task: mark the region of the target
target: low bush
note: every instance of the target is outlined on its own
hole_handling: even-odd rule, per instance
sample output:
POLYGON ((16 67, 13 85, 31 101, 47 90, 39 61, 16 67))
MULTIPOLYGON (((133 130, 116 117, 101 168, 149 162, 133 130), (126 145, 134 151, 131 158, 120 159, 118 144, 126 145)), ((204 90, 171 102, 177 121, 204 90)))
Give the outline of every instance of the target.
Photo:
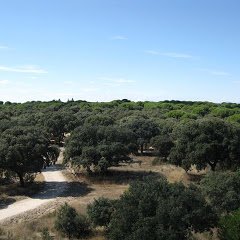
POLYGON ((42 240, 53 240, 53 238, 50 234, 48 228, 44 228, 41 233, 41 236, 42 240))
POLYGON ((212 172, 202 179, 201 183, 201 187, 203 191, 206 196, 210 201, 212 205, 220 215, 223 213, 228 213, 232 211, 237 210, 240 206, 240 171, 236 171, 238 172, 212 172))
POLYGON ((87 210, 87 212, 91 222, 92 222, 94 226, 102 226, 107 227, 109 224, 111 217, 112 214, 114 210, 114 203, 117 201, 105 198, 101 197, 103 198, 95 199, 93 203, 88 205, 87 210))
POLYGON ((66 236, 70 239, 73 237, 77 238, 85 236, 90 232, 90 226, 85 216, 81 215, 78 214, 75 209, 71 207, 66 203, 62 206, 61 206, 57 213, 56 217, 55 226, 56 230, 60 231, 62 234, 66 236))
POLYGON ((240 209, 238 209, 238 210, 232 213, 221 218, 219 225, 219 238, 222 240, 239 240, 240 238, 240 209))
POLYGON ((217 217, 216 215, 204 198, 198 188, 192 185, 186 187, 182 184, 170 184, 163 178, 159 180, 155 178, 147 178, 142 181, 138 181, 131 184, 129 190, 125 192, 117 202, 115 206, 115 210, 112 214, 109 226, 109 238, 112 240, 132 239, 130 240, 154 240, 158 239, 171 240, 175 239, 182 240, 188 239, 192 232, 204 232, 215 226, 217 222, 217 217))

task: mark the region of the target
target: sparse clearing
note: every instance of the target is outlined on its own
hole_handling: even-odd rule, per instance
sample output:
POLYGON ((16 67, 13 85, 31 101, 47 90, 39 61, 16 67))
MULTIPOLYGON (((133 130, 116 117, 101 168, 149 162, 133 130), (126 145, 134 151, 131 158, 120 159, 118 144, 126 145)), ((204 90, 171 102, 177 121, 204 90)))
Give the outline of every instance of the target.
MULTIPOLYGON (((62 170, 56 167, 49 167, 43 174, 47 181, 47 190, 40 193, 34 198, 29 198, 11 205, 10 206, 9 210, 0 210, 0 218, 2 219, 7 216, 13 216, 17 209, 22 209, 18 212, 22 214, 1 223, 3 224, 5 229, 15 233, 16 236, 34 236, 29 239, 40 239, 40 232, 44 227, 48 227, 50 231, 55 237, 55 239, 62 239, 54 229, 54 225, 55 211, 63 202, 67 202, 81 213, 86 213, 86 206, 95 199, 102 196, 113 199, 117 198, 127 189, 130 182, 134 180, 140 179, 145 176, 163 174, 171 182, 182 182, 187 185, 190 182, 191 178, 182 168, 163 163, 162 164, 153 166, 152 163, 154 157, 142 156, 134 157, 134 163, 128 164, 123 164, 118 167, 112 167, 106 175, 102 176, 87 177, 82 174, 78 174, 74 175, 67 170, 62 170), (16 223, 13 225, 8 223, 16 223), (49 186, 53 183, 52 187, 49 186)), ((93 240, 103 240, 105 239, 101 230, 97 230, 92 237, 87 238, 93 240)), ((198 239, 209 239, 200 235, 198 239)))

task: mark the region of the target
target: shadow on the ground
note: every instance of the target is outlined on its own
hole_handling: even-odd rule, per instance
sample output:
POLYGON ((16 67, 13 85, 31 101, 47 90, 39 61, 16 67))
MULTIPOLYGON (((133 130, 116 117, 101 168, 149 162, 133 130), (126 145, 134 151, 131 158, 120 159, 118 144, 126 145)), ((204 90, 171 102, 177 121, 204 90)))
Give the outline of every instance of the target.
MULTIPOLYGON (((76 182, 46 182, 41 188, 37 188, 39 189, 38 193, 35 192, 35 194, 30 194, 31 199, 38 199, 42 200, 47 199, 53 199, 59 197, 77 197, 84 196, 91 192, 92 190, 86 183, 76 182)), ((27 185, 23 188, 22 188, 18 186, 18 188, 16 187, 17 191, 10 193, 7 197, 1 198, 0 199, 0 209, 6 208, 9 206, 8 205, 12 204, 17 201, 12 197, 17 196, 29 196, 25 193, 27 192, 29 193, 28 187, 31 188, 31 185, 27 185)))
POLYGON ((197 174, 187 173, 188 178, 190 182, 198 183, 204 178, 205 174, 197 174))
MULTIPOLYGON (((133 181, 139 180, 143 180, 146 177, 150 177, 148 176, 154 177, 158 177, 163 176, 159 173, 150 171, 138 171, 122 170, 110 169, 110 170, 103 174, 93 174, 86 176, 84 176, 84 178, 92 183, 97 183, 102 184, 100 183, 117 184, 128 184, 132 182, 133 181)), ((78 174, 77 173, 78 177, 83 176, 82 174, 78 174)))
POLYGON ((13 198, 9 197, 5 198, 1 199, 0 197, 0 209, 3 209, 8 207, 8 205, 12 204, 17 201, 13 198))
POLYGON ((45 185, 44 189, 42 190, 37 194, 32 196, 33 199, 52 199, 58 197, 77 197, 86 195, 92 191, 92 190, 87 184, 79 182, 46 182, 45 185))
POLYGON ((0 187, 0 193, 2 193, 9 197, 22 196, 27 196, 29 197, 37 193, 43 189, 44 189, 45 183, 46 182, 26 182, 24 187, 21 187, 17 181, 16 183, 8 184, 1 186, 0 187))
POLYGON ((50 171, 53 172, 58 171, 64 169, 64 166, 60 164, 54 164, 56 165, 51 165, 46 167, 45 169, 43 168, 41 172, 46 172, 50 171))

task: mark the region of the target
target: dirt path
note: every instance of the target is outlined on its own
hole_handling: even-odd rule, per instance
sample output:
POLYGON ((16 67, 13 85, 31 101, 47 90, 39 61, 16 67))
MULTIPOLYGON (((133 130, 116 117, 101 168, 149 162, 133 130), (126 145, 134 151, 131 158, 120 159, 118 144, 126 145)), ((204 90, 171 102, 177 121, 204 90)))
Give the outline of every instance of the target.
MULTIPOLYGON (((54 165, 49 167, 42 172, 43 175, 45 179, 46 185, 42 191, 36 195, 30 198, 25 199, 14 203, 10 205, 6 208, 0 210, 0 222, 4 222, 3 221, 16 215, 18 215, 34 209, 37 208, 42 205, 50 202, 54 200, 62 194, 66 188, 67 181, 63 174, 62 173, 61 169, 58 165, 54 165)), ((63 156, 63 152, 61 151, 58 161, 58 163, 61 163, 63 156)))
MULTIPOLYGON (((92 202, 93 200, 103 196, 109 198, 114 199, 118 198, 128 187, 130 182, 139 179, 150 174, 164 174, 170 182, 177 182, 181 181, 187 184, 189 180, 184 170, 175 166, 164 164, 152 166, 153 157, 138 157, 136 163, 128 164, 124 164, 118 167, 111 168, 112 174, 98 179, 85 179, 84 175, 72 175, 71 169, 66 169, 62 171, 59 167, 55 166, 49 168, 43 172, 46 182, 46 186, 43 191, 33 197, 15 203, 0 211, 0 225, 5 225, 32 221, 40 218, 45 215, 54 211, 65 202, 67 202, 78 210, 79 212, 84 213, 88 204, 92 202), (139 164, 139 160, 143 163, 139 164)), ((63 156, 63 148, 62 150, 58 162, 61 163, 63 156)))

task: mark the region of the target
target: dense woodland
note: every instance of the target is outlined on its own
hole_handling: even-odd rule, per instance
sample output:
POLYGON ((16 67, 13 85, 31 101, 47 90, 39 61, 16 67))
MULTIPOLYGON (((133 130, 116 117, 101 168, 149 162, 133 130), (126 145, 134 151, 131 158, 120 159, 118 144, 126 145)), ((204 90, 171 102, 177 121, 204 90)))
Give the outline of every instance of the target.
MULTIPOLYGON (((193 231, 198 232, 209 230, 214 227, 220 227, 219 234, 221 239, 240 239, 239 227, 240 223, 239 211, 240 207, 240 174, 238 170, 240 163, 240 104, 181 101, 141 102, 134 102, 124 99, 105 103, 78 101, 73 100, 66 102, 57 101, 45 102, 30 102, 22 103, 0 102, 0 180, 3 184, 8 178, 16 176, 22 185, 43 168, 56 160, 59 154, 59 146, 65 146, 64 160, 66 165, 83 170, 88 174, 94 175, 104 174, 113 166, 117 166, 122 162, 131 162, 134 155, 154 155, 162 161, 177 165, 188 171, 194 166, 199 170, 210 169, 210 173, 197 185, 187 187, 181 184, 169 184, 164 178, 158 179, 146 179, 142 182, 133 183, 128 191, 117 201, 111 201, 107 199, 100 199, 90 206, 88 211, 91 222, 96 226, 105 226, 110 239, 188 239, 193 231)), ((66 205, 63 209, 62 218, 64 213, 72 215, 77 214, 66 205)), ((76 236, 69 230, 58 228, 69 237, 76 236)), ((87 224, 82 218, 76 216, 77 225, 87 224)))

